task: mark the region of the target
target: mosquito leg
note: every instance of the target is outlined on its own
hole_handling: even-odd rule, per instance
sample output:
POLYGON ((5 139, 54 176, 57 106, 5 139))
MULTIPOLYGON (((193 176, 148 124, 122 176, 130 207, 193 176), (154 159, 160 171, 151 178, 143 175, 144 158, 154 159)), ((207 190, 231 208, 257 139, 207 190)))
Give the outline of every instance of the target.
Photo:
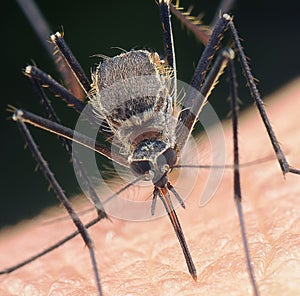
POLYGON ((104 119, 100 127, 95 121, 95 117, 91 109, 86 109, 84 108, 88 105, 80 100, 64 87, 60 84, 48 74, 43 71, 35 66, 27 66, 24 73, 32 82, 35 88, 34 81, 40 86, 47 89, 55 95, 59 97, 76 111, 82 115, 89 123, 93 127, 97 128, 101 134, 102 134, 106 137, 110 137, 112 133, 101 128, 102 127, 107 125, 104 119), (84 113, 81 112, 85 109, 84 113))
POLYGON ((153 196, 151 206, 151 215, 154 216, 155 212, 156 204, 157 202, 158 192, 157 188, 154 188, 153 192, 153 196))
MULTIPOLYGON (((219 49, 220 43, 228 26, 229 20, 231 19, 222 17, 219 20, 213 31, 209 41, 205 49, 202 54, 194 73, 193 77, 191 81, 191 87, 189 92, 182 103, 183 109, 178 118, 178 121, 176 129, 177 131, 177 144, 180 151, 183 148, 189 136, 201 110, 206 99, 210 92, 202 93, 205 77, 209 69, 213 59, 216 54, 217 50, 219 49)), ((206 83, 206 89, 211 90, 214 84, 208 85, 210 84, 206 83)))
POLYGON ((220 15, 224 13, 229 13, 236 1, 234 0, 222 0, 218 7, 214 16, 209 26, 203 24, 200 18, 195 16, 191 15, 191 11, 185 11, 183 7, 180 6, 178 1, 174 4, 170 3, 170 10, 175 17, 186 27, 188 31, 192 32, 195 37, 204 45, 207 45, 211 35, 212 28, 214 28, 220 19, 220 15))
POLYGON ((164 47, 166 59, 168 64, 174 71, 175 73, 176 69, 175 54, 174 49, 174 45, 172 29, 170 19, 169 1, 167 0, 160 0, 159 3, 160 16, 162 24, 162 31, 164 47))
MULTIPOLYGON (((45 255, 49 253, 55 249, 61 246, 72 239, 81 233, 77 230, 47 248, 35 255, 13 266, 7 268, 3 270, 0 270, 0 275, 3 274, 7 274, 16 270, 28 264, 45 255)), ((128 184, 106 199, 103 203, 104 204, 105 204, 114 198, 115 198, 121 193, 126 190, 131 186, 132 186, 144 178, 143 176, 140 176, 128 184)), ((103 218, 98 215, 98 216, 90 221, 86 224, 83 226, 87 229, 99 222, 99 221, 103 218)))
POLYGON ((89 250, 91 260, 96 283, 99 295, 103 296, 100 282, 100 278, 95 256, 94 245, 93 241, 89 234, 74 210, 71 205, 64 193, 61 187, 55 178, 49 167, 47 163, 44 159, 39 151, 35 142, 25 124, 22 120, 16 119, 21 132, 24 137, 27 144, 39 166, 41 170, 50 184, 59 200, 63 205, 67 211, 81 236, 89 250))
POLYGON ((47 119, 26 111, 18 109, 17 110, 13 110, 14 112, 13 116, 13 120, 25 122, 42 129, 77 143, 90 149, 95 151, 108 158, 128 168, 128 163, 126 158, 125 158, 119 154, 114 153, 107 147, 97 142, 93 139, 86 136, 78 132, 47 119))
MULTIPOLYGON (((80 234, 78 230, 77 230, 67 236, 44 250, 33 256, 17 264, 7 268, 0 271, 0 275, 10 273, 38 259, 56 249, 61 246, 75 237, 79 234, 80 234)), ((87 229, 99 222, 102 218, 98 216, 92 220, 83 226, 87 229)))
POLYGON ((217 23, 212 33, 209 41, 198 63, 191 82, 192 89, 183 102, 184 108, 179 117, 177 129, 178 131, 177 136, 178 140, 177 143, 180 143, 179 148, 182 148, 187 140, 190 133, 195 123, 197 116, 201 110, 203 104, 198 103, 195 107, 197 100, 194 89, 198 90, 203 96, 205 101, 205 93, 202 93, 202 86, 205 80, 205 77, 210 67, 211 62, 214 57, 226 30, 230 28, 231 33, 244 74, 248 82, 252 96, 255 102, 270 138, 274 150, 283 174, 290 172, 296 174, 300 174, 300 170, 291 167, 288 163, 285 157, 269 121, 261 98, 249 66, 236 29, 231 17, 227 14, 223 14, 217 23))
POLYGON ((38 38, 42 44, 46 49, 51 59, 55 64, 65 83, 72 91, 75 94, 80 98, 83 97, 82 88, 78 83, 72 72, 68 66, 62 58, 57 58, 57 56, 53 54, 55 50, 55 45, 46 41, 52 33, 50 28, 45 18, 39 9, 34 0, 17 0, 18 3, 22 11, 31 25, 38 38))
POLYGON ((45 40, 50 36, 51 32, 50 28, 44 17, 34 1, 30 0, 17 0, 17 2, 22 10, 27 19, 30 23, 33 29, 46 50, 51 58, 53 58, 53 45, 45 40))
POLYGON ((239 155, 238 140, 238 111, 237 98, 238 98, 236 86, 236 78, 233 59, 228 62, 227 72, 229 77, 229 83, 231 103, 232 120, 233 138, 233 144, 234 166, 234 198, 237 208, 239 219, 241 234, 243 242, 246 258, 249 276, 251 281, 254 296, 258 296, 259 294, 258 286, 256 282, 253 268, 251 264, 250 252, 247 237, 241 200, 242 200, 241 186, 240 181, 239 155))
POLYGON ((192 100, 189 99, 189 104, 191 104, 188 109, 184 109, 181 113, 180 117, 181 117, 183 121, 179 121, 176 128, 177 138, 176 142, 180 151, 181 151, 190 135, 200 113, 211 92, 218 81, 219 78, 222 74, 229 60, 234 58, 234 53, 232 49, 228 48, 224 48, 220 53, 216 59, 207 77, 203 83, 199 92, 196 88, 191 88, 189 95, 192 100))
POLYGON ((167 63, 172 69, 173 71, 172 76, 172 88, 170 92, 171 92, 174 99, 173 100, 173 107, 174 109, 176 105, 177 91, 177 80, 176 65, 174 45, 172 29, 170 18, 170 1, 168 0, 160 0, 159 2, 160 20, 161 18, 162 30, 163 42, 164 46, 165 56, 167 63))
POLYGON ((79 83, 82 87, 86 94, 91 90, 91 84, 87 77, 86 76, 82 68, 73 54, 67 45, 62 36, 61 33, 58 32, 50 36, 53 43, 57 48, 60 54, 68 65, 79 83))
MULTIPOLYGON (((209 69, 213 59, 216 53, 220 46, 220 44, 224 36, 224 34, 227 29, 230 18, 221 17, 217 23, 210 37, 210 39, 201 56, 195 70, 194 74, 190 83, 191 87, 199 90, 204 82, 207 73, 209 69)), ((188 103, 192 98, 188 97, 186 102, 184 104, 185 107, 190 107, 192 102, 188 103)), ((184 119, 184 112, 181 117, 184 119)))
MULTIPOLYGON (((87 188, 88 193, 88 197, 90 198, 94 205, 97 211, 98 216, 103 218, 107 218, 104 208, 88 177, 79 159, 74 155, 72 155, 72 148, 71 144, 68 140, 64 138, 60 138, 62 143, 72 160, 74 164, 74 168, 79 171, 83 182, 84 187, 87 188)), ((45 110, 48 118, 53 122, 60 123, 59 119, 48 98, 38 82, 31 78, 31 83, 32 81, 33 88, 37 95, 40 99, 41 103, 45 110)))
MULTIPOLYGON (((283 174, 289 173, 288 172, 296 174, 300 174, 300 170, 292 168, 288 163, 284 154, 281 148, 274 132, 271 125, 265 110, 264 105, 256 85, 248 63, 243 49, 236 29, 232 19, 230 19, 229 24, 230 29, 235 45, 237 49, 237 54, 243 70, 245 76, 248 82, 251 94, 254 101, 259 111, 261 117, 268 133, 270 139, 278 161, 280 166, 283 174)), ((223 17, 230 17, 226 13, 223 17)))
POLYGON ((229 13, 231 9, 232 9, 235 4, 236 0, 222 0, 217 9, 216 10, 215 16, 213 18, 210 24, 210 27, 214 27, 218 21, 221 15, 223 15, 225 13, 229 13))
POLYGON ((24 73, 31 81, 35 81, 39 83, 39 85, 43 86, 50 90, 53 94, 60 97, 70 106, 79 113, 81 113, 86 105, 85 103, 80 100, 64 87, 55 80, 48 74, 39 69, 38 67, 34 66, 27 66, 25 69, 24 73))
POLYGON ((184 8, 179 6, 179 1, 176 1, 176 4, 170 4, 170 10, 175 17, 191 32, 192 32, 195 37, 203 44, 205 45, 208 43, 210 36, 210 29, 204 26, 202 26, 201 22, 198 18, 193 16, 188 12, 184 11, 183 12, 184 8))

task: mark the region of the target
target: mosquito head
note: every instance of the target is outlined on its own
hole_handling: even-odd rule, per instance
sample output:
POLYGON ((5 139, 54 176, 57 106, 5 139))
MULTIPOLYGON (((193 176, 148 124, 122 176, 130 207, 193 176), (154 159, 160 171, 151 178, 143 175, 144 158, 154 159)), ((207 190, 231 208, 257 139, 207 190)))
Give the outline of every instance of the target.
POLYGON ((149 139, 141 142, 136 146, 131 158, 130 165, 132 171, 136 176, 144 175, 146 179, 151 180, 155 186, 160 187, 164 187, 168 181, 167 175, 175 164, 177 160, 177 156, 176 151, 172 148, 167 146, 163 141, 156 139, 149 139))

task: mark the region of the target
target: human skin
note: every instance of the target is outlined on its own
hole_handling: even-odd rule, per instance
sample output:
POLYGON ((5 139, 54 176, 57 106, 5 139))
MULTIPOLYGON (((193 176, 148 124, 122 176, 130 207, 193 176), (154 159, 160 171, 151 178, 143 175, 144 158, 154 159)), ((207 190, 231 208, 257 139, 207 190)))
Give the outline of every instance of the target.
MULTIPOLYGON (((203 181, 200 177, 185 203, 186 209, 177 208, 177 212, 198 272, 198 279, 195 283, 188 273, 182 253, 167 216, 147 222, 131 222, 114 219, 102 221, 89 230, 94 240, 104 295, 251 295, 252 291, 247 270, 233 194, 232 169, 227 169, 213 199, 204 207, 198 207, 199 195, 203 181)), ((257 112, 251 107, 251 111, 243 112, 239 120, 240 158, 241 163, 256 162, 241 169, 241 180, 246 229, 254 272, 261 295, 299 295, 300 263, 300 176, 288 174, 284 178, 277 163, 269 140, 257 112), (268 160, 260 160, 267 156, 268 160)), ((88 251, 81 239, 77 237, 51 253, 12 273, 0 276, 0 295, 97 295, 88 251)), ((51 209, 35 219, 4 229, 0 234, 0 269, 14 264, 43 249, 73 231, 74 227, 68 219, 56 220, 49 224, 44 222, 62 215, 61 209, 51 209)), ((299 169, 300 137, 300 80, 298 79, 266 99, 266 109, 276 134, 291 165, 299 169)), ((224 122, 224 131, 226 140, 227 164, 232 163, 232 138, 230 122, 224 122)), ((203 142, 203 150, 209 144, 203 142)))

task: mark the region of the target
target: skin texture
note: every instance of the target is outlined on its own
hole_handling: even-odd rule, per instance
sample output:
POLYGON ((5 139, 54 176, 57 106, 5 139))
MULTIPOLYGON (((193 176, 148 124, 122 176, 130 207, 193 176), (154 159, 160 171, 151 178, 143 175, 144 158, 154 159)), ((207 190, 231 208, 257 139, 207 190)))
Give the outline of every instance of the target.
MULTIPOLYGON (((189 198, 185 201, 186 209, 178 208, 177 212, 198 271, 198 281, 194 282, 188 273, 182 253, 167 216, 148 222, 127 222, 114 219, 103 221, 89 230, 96 244, 96 251, 104 295, 251 295, 252 292, 248 277, 236 210, 233 199, 232 170, 228 168, 213 199, 204 207, 198 207, 199 193, 204 182, 200 177, 189 198)), ((289 173, 284 179, 276 161, 269 140, 256 111, 252 108, 240 117, 239 135, 240 143, 240 162, 245 163, 267 157, 269 161, 259 161, 253 165, 241 169, 241 178, 245 221, 254 270, 261 295, 299 295, 300 263, 300 209, 299 205, 300 189, 300 177, 289 173)), ((0 295, 97 295, 88 252, 81 239, 78 237, 63 246, 33 263, 14 272, 0 277, 0 295)), ((44 223, 64 215, 62 209, 51 209, 31 221, 25 221, 14 227, 4 229, 0 235, 0 268, 12 265, 37 252, 71 232, 75 228, 69 220, 57 220, 49 224, 44 223)), ((266 108, 275 131, 291 165, 299 169, 300 137, 300 80, 298 79, 266 100, 266 108)), ((227 163, 232 163, 231 126, 226 121, 224 125, 227 149, 227 163)), ((208 144, 204 142, 201 147, 202 154, 208 149, 208 144)), ((83 208, 81 202, 76 201, 75 208, 83 208)), ((85 222, 91 217, 91 213, 83 217, 85 222)))

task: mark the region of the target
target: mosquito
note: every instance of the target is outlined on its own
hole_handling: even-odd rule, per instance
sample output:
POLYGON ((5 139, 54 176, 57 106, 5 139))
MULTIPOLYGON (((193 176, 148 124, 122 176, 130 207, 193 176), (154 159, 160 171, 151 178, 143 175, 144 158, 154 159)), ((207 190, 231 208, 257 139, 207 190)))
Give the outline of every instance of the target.
MULTIPOLYGON (((0 274, 9 273, 31 262, 80 234, 88 249, 99 296, 103 294, 93 240, 87 229, 108 216, 105 209, 105 203, 115 198, 128 188, 142 181, 150 181, 153 187, 151 214, 155 214, 157 199, 161 201, 169 218, 182 249, 187 268, 192 278, 197 282, 197 271, 173 204, 174 198, 181 206, 185 207, 183 199, 169 180, 169 174, 178 168, 189 167, 179 163, 179 159, 203 108, 219 78, 225 71, 228 76, 231 103, 234 155, 234 161, 232 166, 234 177, 234 199, 236 203, 249 276, 254 295, 260 295, 251 261, 243 215, 239 166, 237 96, 234 61, 237 56, 250 89, 250 92, 266 128, 282 172, 300 174, 299 170, 291 167, 282 151, 265 111, 260 95, 251 72, 232 17, 227 13, 221 14, 211 31, 205 30, 197 25, 195 20, 182 11, 178 4, 174 5, 167 0, 159 0, 158 5, 161 19, 164 50, 164 59, 158 53, 147 50, 132 50, 110 58, 105 56, 92 75, 92 83, 87 77, 66 43, 61 32, 51 35, 51 39, 61 63, 66 64, 88 99, 88 103, 84 102, 36 66, 26 66, 25 74, 31 81, 35 91, 42 103, 48 118, 44 118, 24 110, 12 108, 13 116, 26 142, 41 170, 78 230, 46 250, 27 260, 1 271, 0 274), (97 217, 84 225, 71 205, 38 148, 27 126, 32 125, 60 136, 66 149, 70 154, 89 198, 93 203, 97 212, 97 217), (129 169, 135 177, 131 182, 103 202, 99 197, 80 158, 72 152, 71 141, 90 149, 129 169), (190 84, 191 88, 178 103, 176 63, 170 14, 171 12, 201 40, 206 46, 200 58, 190 84), (62 125, 43 90, 44 86, 55 95, 60 97, 70 106, 82 116, 84 121, 101 134, 112 147, 99 143, 95 139, 62 125), (222 41, 225 33, 230 35, 231 41, 223 48, 222 41)), ((221 10, 227 12, 230 6, 226 0, 221 10)))

